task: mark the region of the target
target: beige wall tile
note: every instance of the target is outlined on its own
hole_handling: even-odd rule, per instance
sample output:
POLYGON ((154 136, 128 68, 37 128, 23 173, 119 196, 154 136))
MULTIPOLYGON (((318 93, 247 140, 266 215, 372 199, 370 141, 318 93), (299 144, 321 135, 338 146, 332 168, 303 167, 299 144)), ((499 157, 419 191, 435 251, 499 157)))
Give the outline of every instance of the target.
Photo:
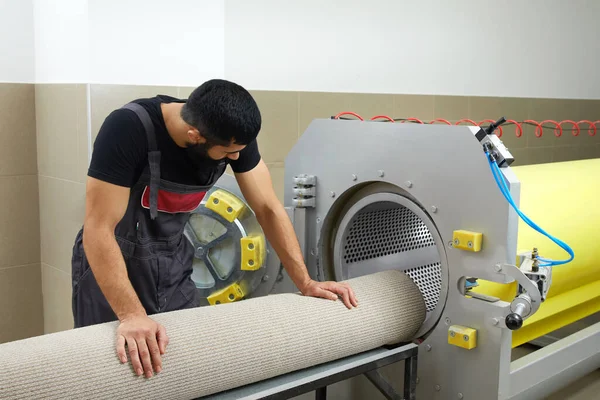
MULTIPOLYGON (((528 118, 541 123, 548 120, 553 120, 559 122, 563 120, 577 120, 580 113, 578 101, 574 100, 552 99, 532 99, 528 118)), ((552 122, 544 123, 545 128, 541 138, 538 138, 533 135, 528 135, 528 147, 559 146, 573 146, 579 144, 578 138, 567 132, 558 138, 555 134, 552 122)), ((569 127, 568 123, 565 127, 569 127)))
POLYGON ((416 118, 421 120, 424 122, 430 122, 434 117, 434 96, 430 95, 395 95, 393 100, 394 104, 394 109, 392 118, 416 118))
POLYGON ((464 118, 468 118, 469 110, 469 98, 461 96, 440 96, 436 95, 434 98, 434 118, 442 118, 454 123, 459 120, 464 118))
POLYGON ((178 97, 178 87, 154 86, 116 85, 90 84, 91 96, 91 126, 92 142, 94 141, 101 126, 107 116, 113 111, 131 101, 141 98, 153 97, 160 94, 178 97))
POLYGON ((259 107, 262 119, 262 125, 258 140, 259 149, 262 157, 265 163, 283 162, 288 153, 297 141, 298 111, 298 100, 296 92, 254 91, 251 93, 259 107))
MULTIPOLYGON (((527 140, 526 131, 522 124, 521 127, 522 131, 519 131, 517 125, 513 124, 511 125, 507 125, 502 127, 502 134, 500 138, 504 145, 511 151, 515 149, 521 149, 527 147, 527 140), (520 133, 521 136, 516 136, 520 133)), ((528 133, 533 134, 532 131, 528 133)))
POLYGON ((0 311, 0 343, 23 339, 43 334, 44 323, 43 318, 41 272, 39 263, 22 266, 5 268, 0 268, 0 311))
MULTIPOLYGON (((298 136, 301 136, 306 129, 314 119, 321 118, 329 118, 336 115, 341 112, 348 111, 358 112, 358 110, 351 110, 350 105, 349 94, 335 93, 311 92, 298 92, 298 136)), ((347 117, 353 118, 351 115, 347 117)))
POLYGON ((71 270, 72 249, 76 235, 82 226, 85 213, 85 186, 79 183, 66 181, 48 177, 40 176, 39 181, 41 249, 41 262, 51 265, 69 274, 71 270))
POLYGON ((496 120, 503 117, 514 120, 521 121, 527 118, 531 102, 531 99, 526 98, 482 97, 469 97, 469 112, 468 117, 478 122, 488 119, 496 120))
POLYGON ((37 176, 33 175, 15 176, 0 177, 0 224, 0 267, 4 267, 36 263, 40 263, 39 206, 37 176))
POLYGON ((0 83, 0 144, 0 176, 37 174, 37 155, 35 122, 35 86, 31 84, 0 83))
POLYGON ((348 96, 348 110, 340 110, 338 113, 342 111, 354 111, 366 120, 368 120, 376 116, 385 115, 395 118, 394 114, 395 110, 394 95, 384 94, 356 93, 351 93, 344 96, 348 96))
POLYGON ((547 163, 552 162, 553 152, 553 148, 520 148, 512 150, 512 153, 515 159, 514 166, 536 164, 547 163))
POLYGON ((77 168, 76 172, 77 176, 76 182, 85 183, 87 178, 87 172, 89 165, 88 142, 88 129, 87 122, 88 118, 87 97, 87 85, 77 85, 75 89, 76 103, 76 112, 77 118, 76 122, 77 140, 77 168))
POLYGON ((271 164, 267 164, 267 166, 271 175, 273 186, 278 198, 283 205, 284 203, 284 177, 285 169, 283 163, 273 163, 271 164))
POLYGON ((71 275, 63 271, 48 265, 42 264, 41 274, 42 278, 43 305, 44 317, 44 333, 47 334, 72 329, 74 324, 72 315, 71 300, 72 289, 71 282, 71 275))
POLYGON ((583 159, 600 158, 600 144, 591 144, 593 145, 583 146, 577 146, 578 150, 578 159, 583 159))
MULTIPOLYGON (((589 120, 592 122, 600 120, 600 100, 579 100, 579 120, 589 120)), ((582 128, 586 130, 581 132, 581 135, 586 136, 585 140, 582 141, 582 143, 589 144, 590 142, 596 144, 600 144, 600 123, 596 125, 597 129, 595 136, 590 136, 588 131, 589 125, 585 124, 581 124, 582 128)))
POLYGON ((552 148, 552 162, 560 162, 576 160, 581 158, 582 152, 580 147, 576 146, 557 146, 552 148))
MULTIPOLYGON (((337 93, 309 92, 299 92, 299 111, 298 130, 300 137, 313 120, 319 118, 329 118, 343 112, 348 111, 356 113, 366 120, 378 115, 386 115, 390 116, 394 115, 395 110, 394 105, 394 96, 385 94, 337 93)), ((356 118, 352 116, 344 116, 350 118, 356 118)))
POLYGON ((85 132, 78 133, 78 115, 80 96, 78 96, 78 85, 56 84, 41 84, 36 86, 36 110, 37 132, 38 167, 40 175, 75 181, 80 178, 79 169, 79 135, 85 135, 85 132))
MULTIPOLYGON (((177 97, 183 99, 187 99, 191 94, 197 87, 198 86, 196 86, 192 87, 178 87, 177 90, 177 97)), ((201 85, 201 83, 198 85, 201 85)))

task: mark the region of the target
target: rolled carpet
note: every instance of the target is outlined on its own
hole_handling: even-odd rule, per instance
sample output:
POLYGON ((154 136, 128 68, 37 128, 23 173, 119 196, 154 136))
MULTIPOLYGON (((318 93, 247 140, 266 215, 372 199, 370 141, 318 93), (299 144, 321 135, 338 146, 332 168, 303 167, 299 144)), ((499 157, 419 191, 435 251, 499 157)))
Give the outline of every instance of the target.
POLYGON ((362 352, 388 344, 411 341, 425 319, 425 304, 418 288, 408 276, 398 271, 386 271, 349 280, 359 303, 357 308, 348 310, 342 302, 306 297, 296 293, 271 295, 233 303, 177 311, 151 316, 165 327, 171 341, 163 357, 163 371, 150 379, 134 375, 131 363, 121 364, 115 353, 115 335, 117 323, 107 323, 0 344, 1 371, 0 376, 0 399, 76 398, 95 399, 190 399, 208 395, 362 352))

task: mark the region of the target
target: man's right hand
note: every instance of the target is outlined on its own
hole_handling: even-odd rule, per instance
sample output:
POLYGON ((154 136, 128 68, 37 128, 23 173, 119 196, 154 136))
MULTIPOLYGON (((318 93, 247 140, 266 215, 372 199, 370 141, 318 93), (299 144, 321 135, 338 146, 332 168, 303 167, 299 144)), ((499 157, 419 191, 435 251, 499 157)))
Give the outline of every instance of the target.
POLYGON ((126 344, 128 351, 135 373, 140 377, 143 373, 148 378, 153 377, 153 372, 160 373, 162 369, 162 360, 161 356, 164 355, 169 341, 165 328, 145 315, 141 315, 123 319, 117 331, 117 354, 122 363, 127 363, 127 354, 125 348, 126 344))

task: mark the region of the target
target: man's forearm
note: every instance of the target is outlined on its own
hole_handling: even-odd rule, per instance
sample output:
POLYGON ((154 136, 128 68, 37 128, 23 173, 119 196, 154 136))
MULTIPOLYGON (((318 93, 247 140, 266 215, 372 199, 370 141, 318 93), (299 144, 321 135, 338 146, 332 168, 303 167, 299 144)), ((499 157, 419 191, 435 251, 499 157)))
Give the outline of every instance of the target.
POLYGON ((129 280, 124 260, 113 233, 110 229, 90 227, 84 227, 83 243, 85 252, 97 282, 101 290, 120 321, 122 321, 132 316, 147 315, 139 299, 129 280))
POLYGON ((288 216, 283 207, 270 207, 256 215, 266 235, 269 242, 273 247, 280 259, 288 274, 298 289, 302 290, 311 279, 306 268, 304 259, 292 224, 288 216))

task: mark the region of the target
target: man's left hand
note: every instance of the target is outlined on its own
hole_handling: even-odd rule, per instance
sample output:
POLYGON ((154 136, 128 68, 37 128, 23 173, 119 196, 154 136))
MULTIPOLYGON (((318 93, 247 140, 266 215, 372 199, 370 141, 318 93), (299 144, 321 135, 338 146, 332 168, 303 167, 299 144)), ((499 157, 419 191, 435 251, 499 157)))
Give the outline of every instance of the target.
POLYGON ((318 297, 333 300, 340 298, 348 309, 359 306, 352 288, 348 284, 332 281, 322 282, 311 280, 301 289, 301 293, 306 296, 318 297))

